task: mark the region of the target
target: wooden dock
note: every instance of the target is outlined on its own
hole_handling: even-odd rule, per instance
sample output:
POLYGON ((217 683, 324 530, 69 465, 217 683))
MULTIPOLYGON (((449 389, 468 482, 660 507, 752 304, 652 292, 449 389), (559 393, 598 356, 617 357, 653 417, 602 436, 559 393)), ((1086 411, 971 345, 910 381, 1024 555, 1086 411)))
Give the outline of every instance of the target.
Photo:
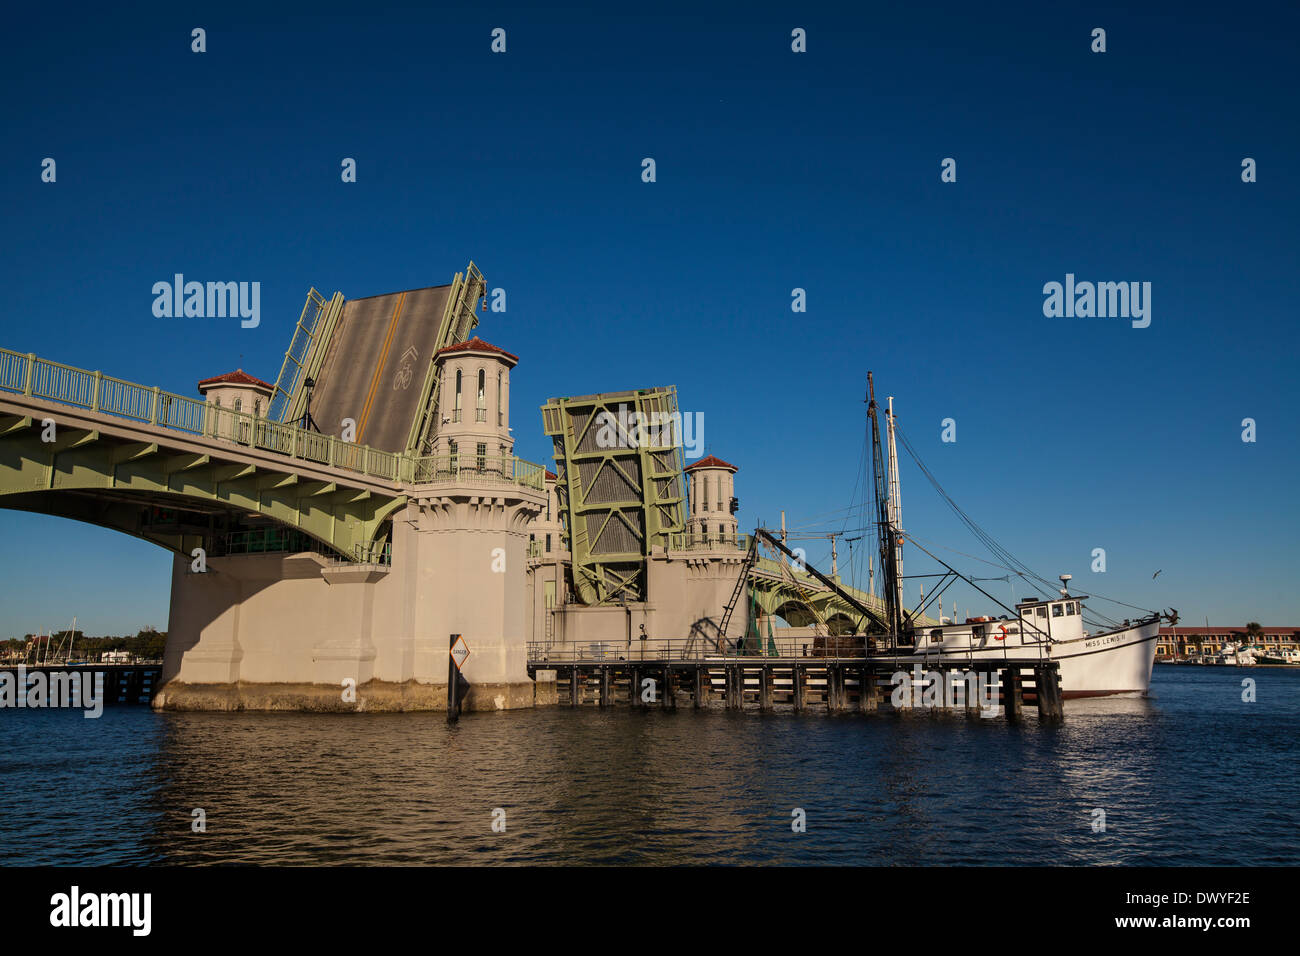
POLYGON ((528 670, 535 679, 543 671, 554 672, 560 705, 655 707, 672 710, 684 705, 697 709, 720 703, 726 710, 822 709, 829 713, 895 711, 943 711, 1001 717, 1009 721, 1020 721, 1027 707, 1037 709, 1040 722, 1055 723, 1064 719, 1057 662, 1035 658, 1019 660, 927 662, 908 655, 879 655, 852 657, 647 657, 631 660, 584 653, 577 649, 556 653, 553 645, 543 650, 530 647, 528 670))
MULTIPOLYGON (((103 675, 103 706, 136 705, 149 705, 160 682, 162 664, 87 664, 77 665, 23 665, 23 672, 29 677, 36 673, 43 673, 48 676, 53 673, 81 675, 82 680, 94 680, 96 675, 103 675)), ((17 679, 20 664, 0 664, 0 672, 10 672, 17 679)))

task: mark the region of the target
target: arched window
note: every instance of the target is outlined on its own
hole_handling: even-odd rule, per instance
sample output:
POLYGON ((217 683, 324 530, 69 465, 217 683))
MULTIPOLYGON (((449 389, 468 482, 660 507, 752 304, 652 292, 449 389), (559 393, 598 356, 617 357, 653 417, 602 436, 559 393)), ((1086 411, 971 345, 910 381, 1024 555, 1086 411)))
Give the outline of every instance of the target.
POLYGON ((242 399, 236 398, 234 401, 234 412, 242 412, 242 399))
POLYGON ((476 410, 476 422, 486 422, 486 408, 485 389, 486 381, 485 370, 480 368, 478 372, 476 410))
POLYGON ((455 374, 455 394, 454 399, 453 422, 461 422, 462 394, 462 370, 458 368, 455 374))
POLYGON ((503 380, 503 372, 499 371, 498 374, 496 388, 496 398, 497 418, 498 426, 504 425, 504 410, 502 406, 503 380))

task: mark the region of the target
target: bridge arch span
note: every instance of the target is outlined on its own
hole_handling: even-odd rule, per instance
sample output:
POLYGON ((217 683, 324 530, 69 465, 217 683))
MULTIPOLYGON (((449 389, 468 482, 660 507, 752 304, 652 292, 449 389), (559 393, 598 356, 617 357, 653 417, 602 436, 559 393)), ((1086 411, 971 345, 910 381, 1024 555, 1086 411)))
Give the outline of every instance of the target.
POLYGON ((355 560, 367 560, 386 543, 393 516, 408 500, 397 484, 202 436, 185 436, 83 410, 70 409, 26 397, 0 395, 0 507, 53 515, 114 529, 187 556, 197 546, 212 552, 231 553, 278 538, 355 560), (22 406, 48 404, 48 408, 22 406))

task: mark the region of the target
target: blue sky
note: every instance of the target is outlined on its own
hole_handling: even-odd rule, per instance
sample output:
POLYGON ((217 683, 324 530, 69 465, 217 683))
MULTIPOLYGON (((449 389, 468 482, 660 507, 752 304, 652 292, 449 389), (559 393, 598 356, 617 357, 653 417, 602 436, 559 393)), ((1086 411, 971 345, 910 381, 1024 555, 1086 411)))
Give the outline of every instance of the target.
MULTIPOLYGON (((309 287, 356 297, 447 282, 471 257, 507 296, 508 312, 484 317, 478 333, 522 357, 511 390, 518 454, 551 464, 537 408, 551 396, 674 383, 686 411, 704 413, 707 450, 739 465, 740 520, 838 532, 853 498, 862 446, 866 370, 895 401, 903 429, 952 496, 1008 549, 1047 577, 1070 571, 1079 587, 1148 607, 1177 606, 1189 623, 1300 623, 1296 602, 1297 338, 1297 12, 1293 5, 1124 7, 1077 3, 869 10, 854 4, 654 5, 628 11, 495 7, 215 5, 21 11, 2 41, 6 117, 0 183, 5 300, 0 345, 181 392, 235 366, 272 380, 309 287), (150 287, 179 271, 192 279, 261 282, 261 327, 241 330, 237 320, 154 318, 150 287), (1078 279, 1152 282, 1152 325, 1138 330, 1122 319, 1043 317, 1043 284, 1078 279), (507 53, 489 52, 492 28, 507 29, 507 53), (1093 27, 1107 29, 1107 53, 1089 52, 1093 27), (358 160, 358 182, 340 182, 342 158, 358 160), (1258 182, 1241 182, 1242 157, 1258 161, 1258 182), (42 158, 56 158, 57 183, 40 182, 42 158), (207 53, 190 52, 194 26, 207 29, 207 53), (1107 549, 1107 573, 1088 571, 1095 547, 1107 549), (792 28, 807 30, 807 53, 790 51, 792 28), (957 182, 939 181, 944 157, 957 159, 957 182), (807 313, 791 312, 792 288, 807 290, 807 313), (940 442, 941 420, 957 421, 957 442, 940 442), (656 159, 657 182, 641 182, 642 158, 656 159), (1241 441, 1244 417, 1257 420, 1258 441, 1241 441)), ((78 620, 91 634, 167 625, 169 555, 153 546, 86 525, 0 510, 0 637, 78 620)), ((920 538, 981 555, 907 459, 903 464, 904 525, 920 538)), ((808 542, 814 564, 830 549, 808 542)))

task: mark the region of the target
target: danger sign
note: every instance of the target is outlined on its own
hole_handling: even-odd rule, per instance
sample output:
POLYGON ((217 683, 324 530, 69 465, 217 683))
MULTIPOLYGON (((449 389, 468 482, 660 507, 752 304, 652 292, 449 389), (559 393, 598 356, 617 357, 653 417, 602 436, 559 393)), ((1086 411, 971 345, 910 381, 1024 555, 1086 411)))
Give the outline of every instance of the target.
POLYGON ((450 650, 450 654, 458 671, 462 669, 465 661, 470 654, 470 650, 462 637, 458 637, 450 650))

